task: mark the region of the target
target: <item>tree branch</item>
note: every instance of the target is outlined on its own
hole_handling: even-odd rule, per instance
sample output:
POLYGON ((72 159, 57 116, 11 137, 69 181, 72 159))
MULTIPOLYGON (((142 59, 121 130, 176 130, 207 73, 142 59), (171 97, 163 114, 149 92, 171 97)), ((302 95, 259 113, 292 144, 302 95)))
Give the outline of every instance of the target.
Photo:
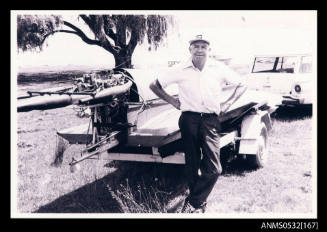
POLYGON ((123 48, 126 48, 126 26, 123 18, 121 18, 122 21, 117 23, 116 27, 117 29, 117 33, 116 31, 118 45, 123 48))
MULTIPOLYGON (((102 30, 96 31, 95 28, 95 23, 93 23, 91 18, 85 15, 80 15, 80 16, 83 20, 89 27, 99 40, 100 46, 102 47, 114 55, 117 55, 119 52, 120 48, 113 45, 110 42, 106 37, 106 33, 102 30)), ((103 30, 103 25, 101 25, 101 26, 103 30)), ((94 18, 93 20, 95 20, 94 18)))
POLYGON ((102 47, 100 41, 96 40, 92 40, 87 37, 82 30, 81 30, 77 27, 70 23, 66 21, 64 21, 64 25, 65 25, 75 30, 76 34, 85 42, 91 45, 97 45, 102 47))
POLYGON ((104 28, 104 30, 105 34, 115 41, 116 41, 117 37, 115 33, 114 33, 112 29, 108 28, 104 28))
POLYGON ((45 35, 41 43, 42 44, 43 44, 47 37, 54 34, 55 33, 59 32, 63 32, 68 33, 77 34, 77 32, 76 31, 64 30, 55 30, 45 35))
POLYGON ((101 47, 103 47, 102 46, 100 42, 101 41, 89 39, 79 28, 68 22, 64 21, 64 25, 65 25, 73 29, 75 31, 69 30, 55 30, 45 35, 41 43, 42 44, 44 43, 45 39, 49 36, 54 34, 55 33, 59 32, 75 34, 79 36, 85 43, 92 45, 97 45, 101 47))
POLYGON ((132 54, 137 44, 138 40, 137 34, 136 31, 132 30, 131 33, 131 37, 126 49, 130 51, 132 54))
POLYGON ((86 24, 91 28, 92 28, 91 21, 89 17, 85 15, 79 15, 86 24))
MULTIPOLYGON (((112 29, 108 26, 104 26, 104 30, 105 34, 115 41, 116 44, 117 36, 112 29)), ((103 15, 103 19, 107 22, 108 25, 110 20, 109 18, 111 17, 107 15, 103 15)))

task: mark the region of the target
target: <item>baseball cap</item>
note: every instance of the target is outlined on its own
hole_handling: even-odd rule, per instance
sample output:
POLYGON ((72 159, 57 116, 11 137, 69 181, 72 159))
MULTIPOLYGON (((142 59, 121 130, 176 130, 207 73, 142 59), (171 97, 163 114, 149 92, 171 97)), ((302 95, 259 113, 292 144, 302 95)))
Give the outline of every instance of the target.
POLYGON ((190 45, 191 45, 196 42, 201 41, 202 41, 208 44, 209 46, 210 44, 210 42, 208 40, 204 39, 202 35, 196 35, 195 38, 189 41, 190 45))

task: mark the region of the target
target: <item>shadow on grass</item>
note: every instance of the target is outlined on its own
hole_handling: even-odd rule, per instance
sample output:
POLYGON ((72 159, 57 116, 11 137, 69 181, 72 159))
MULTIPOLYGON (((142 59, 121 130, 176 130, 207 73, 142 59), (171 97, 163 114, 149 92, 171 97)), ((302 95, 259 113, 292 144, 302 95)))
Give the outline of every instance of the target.
POLYGON ((254 171, 258 170, 257 169, 252 167, 249 164, 247 160, 241 158, 237 158, 229 162, 224 163, 223 166, 223 171, 222 175, 225 176, 245 176, 245 174, 254 171))
MULTIPOLYGON (((187 189, 184 165, 163 164, 121 161, 115 161, 106 164, 103 168, 116 168, 116 170, 101 178, 94 181, 58 198, 50 203, 42 206, 33 213, 175 213, 186 196, 187 189)), ((254 171, 246 164, 246 160, 236 159, 223 164, 223 176, 230 176, 234 175, 243 176, 248 172, 254 171)))
POLYGON ((177 165, 169 165, 148 163, 126 162, 120 162, 116 161, 114 165, 118 168, 113 172, 104 177, 82 187, 70 193, 66 194, 40 208, 33 213, 125 213, 124 205, 120 203, 127 200, 125 199, 117 199, 117 192, 125 192, 128 188, 128 194, 132 194, 131 199, 127 199, 131 204, 135 204, 150 203, 145 201, 144 196, 140 196, 142 191, 142 194, 149 198, 151 194, 156 196, 157 202, 162 206, 153 206, 153 211, 161 211, 169 201, 174 199, 175 197, 183 194, 186 188, 185 184, 184 170, 183 166, 177 165))
POLYGON ((272 118, 273 118, 280 121, 286 121, 299 120, 312 117, 312 105, 301 105, 297 106, 291 107, 286 106, 280 107, 272 114, 272 118))

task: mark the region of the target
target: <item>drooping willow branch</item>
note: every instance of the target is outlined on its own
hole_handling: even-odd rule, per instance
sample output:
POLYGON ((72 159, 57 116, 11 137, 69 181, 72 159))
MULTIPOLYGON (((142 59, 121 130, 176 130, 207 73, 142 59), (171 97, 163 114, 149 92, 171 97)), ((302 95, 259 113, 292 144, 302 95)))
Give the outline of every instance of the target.
POLYGON ((79 28, 68 22, 64 21, 64 25, 65 25, 73 29, 74 30, 55 30, 45 35, 43 39, 41 44, 43 44, 43 43, 47 37, 54 34, 54 33, 61 32, 75 34, 79 36, 82 40, 88 44, 93 45, 97 45, 101 47, 102 47, 100 41, 96 40, 89 39, 83 32, 83 31, 79 29, 79 28))

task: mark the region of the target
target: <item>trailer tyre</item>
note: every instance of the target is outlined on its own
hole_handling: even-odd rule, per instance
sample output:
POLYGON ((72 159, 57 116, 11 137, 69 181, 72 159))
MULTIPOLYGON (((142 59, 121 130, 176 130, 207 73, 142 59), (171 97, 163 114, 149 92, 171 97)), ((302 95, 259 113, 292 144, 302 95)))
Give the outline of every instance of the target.
POLYGON ((257 140, 257 151, 256 155, 247 155, 247 159, 251 168, 260 168, 264 167, 267 161, 268 155, 267 148, 267 144, 268 136, 267 129, 264 123, 262 123, 260 135, 257 140))

